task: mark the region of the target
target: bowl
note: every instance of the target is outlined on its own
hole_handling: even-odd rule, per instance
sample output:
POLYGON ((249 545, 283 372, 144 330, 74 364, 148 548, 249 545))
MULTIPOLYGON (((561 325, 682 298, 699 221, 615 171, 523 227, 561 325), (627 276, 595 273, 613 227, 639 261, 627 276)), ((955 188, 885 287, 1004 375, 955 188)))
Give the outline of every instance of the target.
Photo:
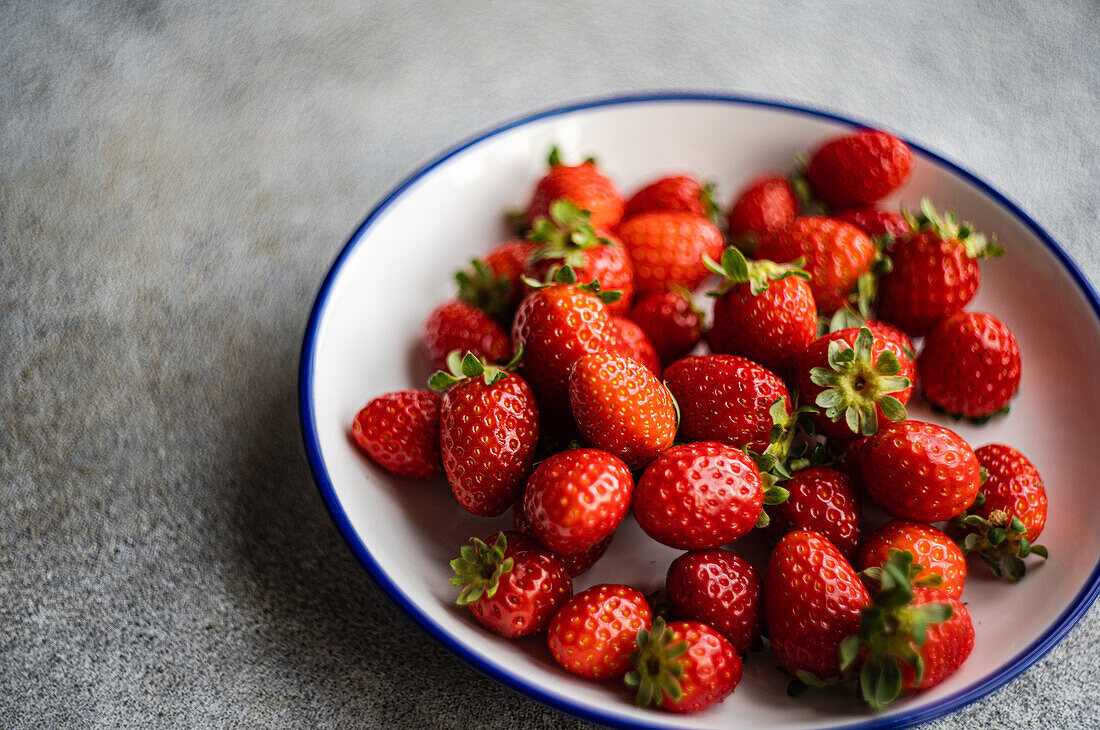
MULTIPOLYGON (((393 478, 361 455, 348 435, 353 416, 370 399, 388 391, 425 386, 428 371, 418 341, 430 308, 453 295, 453 272, 507 236, 501 211, 525 204, 553 143, 575 159, 593 153, 626 193, 663 173, 686 170, 716 182, 723 205, 750 178, 766 170, 789 170, 795 153, 864 124, 821 111, 758 99, 704 94, 664 94, 604 99, 546 111, 498 127, 444 153, 401 182, 364 220, 335 260, 316 297, 305 335, 300 368, 300 407, 305 445, 322 496, 352 550, 380 587, 432 637, 486 675, 540 702, 588 720, 617 727, 770 728, 904 727, 924 722, 975 701, 1012 679, 1048 651, 1083 615, 1100 589, 1100 533, 1090 525, 1100 506, 1092 464, 1082 456, 1094 450, 1092 417, 1100 408, 1100 303, 1081 271, 1039 226, 1004 196, 963 168, 915 144, 911 181, 887 202, 916 206, 922 194, 997 237, 1008 255, 982 263, 982 286, 970 308, 995 313, 1015 332, 1022 353, 1023 383, 1008 415, 980 426, 950 420, 917 403, 910 416, 952 427, 974 446, 1000 441, 1018 448, 1034 462, 1044 478, 1051 506, 1042 540, 1052 555, 1047 563, 1032 560, 1027 578, 1015 585, 995 580, 974 563, 964 595, 977 630, 974 652, 958 672, 930 691, 905 697, 879 714, 840 694, 812 690, 793 700, 785 695, 786 680, 771 653, 749 655, 743 680, 733 695, 707 711, 685 717, 636 707, 620 683, 589 683, 556 666, 541 636, 512 642, 487 633, 455 601, 448 562, 471 536, 484 536, 510 526, 509 516, 488 520, 464 513, 443 481, 415 481, 393 478)), ((627 517, 603 560, 575 581, 576 592, 599 582, 625 582, 648 592, 662 586, 665 569, 679 552, 653 542, 627 517)))

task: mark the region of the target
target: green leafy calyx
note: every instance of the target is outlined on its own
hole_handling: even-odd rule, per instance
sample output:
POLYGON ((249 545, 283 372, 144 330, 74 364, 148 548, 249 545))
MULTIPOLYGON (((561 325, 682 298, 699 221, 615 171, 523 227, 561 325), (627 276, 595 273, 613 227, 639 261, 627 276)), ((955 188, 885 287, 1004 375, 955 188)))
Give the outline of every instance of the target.
POLYGON ((894 394, 903 391, 911 385, 909 379, 900 375, 901 365, 894 353, 885 348, 872 363, 873 334, 868 327, 860 327, 854 346, 845 348, 844 343, 838 340, 830 342, 828 348, 828 368, 816 367, 811 369, 810 376, 813 383, 824 388, 815 399, 816 405, 824 409, 827 417, 836 423, 843 417, 851 432, 864 436, 871 436, 878 431, 877 406, 888 420, 897 421, 906 419, 906 408, 894 394))
POLYGON ((715 262, 707 256, 703 257, 704 263, 709 270, 725 278, 721 286, 709 295, 721 296, 740 284, 748 283, 752 294, 756 296, 767 290, 771 282, 793 277, 808 281, 812 276, 801 267, 805 264, 804 258, 784 264, 764 260, 749 262, 741 251, 734 247, 728 247, 723 253, 721 263, 715 262))
POLYGON ((585 265, 585 251, 601 245, 614 245, 609 239, 600 237, 589 223, 591 213, 578 207, 565 199, 554 200, 549 209, 550 216, 536 219, 528 235, 528 239, 541 245, 531 259, 535 261, 546 260, 558 260, 567 265, 577 268, 585 265))
POLYGON ((903 215, 913 231, 931 231, 943 240, 956 240, 964 245, 969 256, 974 258, 996 257, 1004 254, 1004 248, 996 244, 995 239, 973 231, 971 224, 965 222, 960 224, 953 212, 938 213, 929 198, 925 197, 921 200, 919 212, 903 210, 903 215))
POLYGON ((429 387, 437 391, 442 392, 464 379, 481 377, 486 385, 492 385, 507 376, 509 372, 514 372, 522 358, 523 349, 521 345, 510 361, 503 365, 489 364, 469 351, 463 356, 460 350, 452 350, 447 357, 447 371, 439 370, 432 374, 429 379, 429 387))
POLYGON ((540 289, 559 284, 572 285, 595 296, 605 304, 610 304, 621 298, 622 294, 621 290, 602 290, 598 280, 594 278, 588 284, 577 284, 577 276, 572 267, 567 264, 549 273, 545 282, 539 282, 528 277, 523 278, 524 284, 533 289, 540 289))
MULTIPOLYGON (((987 518, 974 514, 963 514, 955 519, 956 526, 967 532, 959 544, 965 554, 976 554, 990 569, 996 577, 1017 581, 1024 577, 1026 570, 1024 559, 1033 553, 1045 559, 1049 556, 1046 546, 1031 543, 1026 536, 1027 528, 1019 518, 1003 510, 992 510, 987 518)), ((979 498, 984 502, 984 495, 979 494, 979 498)))
POLYGON ((637 688, 636 700, 639 707, 660 705, 665 696, 675 702, 682 698, 683 692, 679 679, 684 675, 684 665, 680 657, 688 650, 688 644, 666 625, 664 618, 658 617, 653 622, 651 631, 643 629, 638 632, 636 640, 637 649, 631 654, 631 662, 635 668, 624 676, 625 685, 637 688))
POLYGON ((470 268, 456 273, 455 278, 458 285, 458 298, 486 312, 495 319, 502 322, 507 322, 511 314, 512 291, 513 285, 509 277, 494 273, 483 260, 472 259, 470 268))
POLYGON ((496 594, 501 577, 512 570, 514 563, 513 558, 506 558, 507 541, 505 535, 501 531, 491 546, 477 538, 472 538, 470 545, 463 546, 460 551, 460 557, 451 561, 450 566, 455 574, 450 580, 451 585, 462 588, 455 603, 462 606, 475 601, 483 595, 491 598, 496 594))

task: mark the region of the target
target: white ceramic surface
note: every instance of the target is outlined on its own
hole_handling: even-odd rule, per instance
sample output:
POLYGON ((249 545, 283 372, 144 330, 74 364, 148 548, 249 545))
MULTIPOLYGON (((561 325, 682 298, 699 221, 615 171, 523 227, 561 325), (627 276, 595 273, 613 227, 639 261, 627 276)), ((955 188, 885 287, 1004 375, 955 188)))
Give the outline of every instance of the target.
MULTIPOLYGON (((915 149, 915 171, 899 200, 914 206, 923 194, 998 237, 1008 255, 982 264, 982 286, 971 308, 995 313, 1016 332, 1023 358, 1023 384, 1009 416, 982 426, 952 423, 916 403, 910 415, 953 427, 975 447, 993 441, 1013 445, 1031 458, 1043 475, 1051 505, 1042 540, 1052 554, 1047 565, 1034 560, 1025 582, 1015 586, 994 581, 975 565, 963 596, 976 625, 975 651, 960 671, 934 690, 905 699, 877 716, 845 698, 814 690, 792 701, 784 695, 785 682, 771 654, 749 655, 743 680, 733 696, 709 711, 686 717, 635 708, 619 685, 585 682, 557 667, 539 638, 512 642, 489 635, 454 604, 448 562, 471 535, 484 536, 508 525, 508 516, 487 521, 461 511, 444 482, 403 481, 387 475, 359 453, 348 436, 352 417, 371 397, 400 388, 423 387, 427 376, 417 341, 428 310, 451 294, 453 271, 506 236, 500 211, 525 203, 552 143, 571 159, 594 153, 626 194, 665 172, 687 170, 717 182, 722 205, 748 179, 767 169, 788 170, 793 154, 851 126, 848 122, 802 110, 720 97, 664 97, 615 101, 541 115, 488 136, 445 156, 394 191, 350 241, 319 294, 303 350, 301 395, 306 443, 321 490, 354 551, 396 601, 448 647, 494 677, 549 704, 607 724, 692 728, 890 726, 926 720, 970 701, 1008 680, 1052 645, 1076 619, 1095 595, 1100 533, 1088 525, 1100 504, 1089 457, 1092 450, 1091 414, 1100 409, 1100 329, 1088 289, 1037 228, 998 195, 936 156, 915 149)), ((574 582, 577 591, 599 582, 626 582, 648 592, 662 585, 666 567, 678 553, 647 538, 629 516, 602 562, 574 582)))

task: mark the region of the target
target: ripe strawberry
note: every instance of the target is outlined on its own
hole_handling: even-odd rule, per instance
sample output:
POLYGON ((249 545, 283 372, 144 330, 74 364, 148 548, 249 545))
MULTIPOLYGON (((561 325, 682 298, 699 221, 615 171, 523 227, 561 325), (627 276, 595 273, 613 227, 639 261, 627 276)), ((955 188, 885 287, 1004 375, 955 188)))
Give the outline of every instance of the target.
POLYGON ((969 224, 959 224, 953 214, 939 215, 927 198, 921 200, 921 215, 907 214, 913 232, 894 243, 889 252, 893 270, 879 281, 878 316, 912 335, 922 335, 940 320, 963 309, 975 295, 980 284, 979 258, 1002 255, 1003 250, 979 234, 973 233, 969 224))
POLYGON ((599 170, 594 160, 590 159, 577 166, 565 166, 561 162, 557 147, 551 150, 549 158, 550 169, 537 184, 526 212, 527 226, 532 226, 538 218, 547 216, 554 201, 564 199, 591 213, 590 225, 598 229, 611 229, 619 223, 624 209, 624 202, 614 183, 599 170))
POLYGON ((928 401, 953 415, 976 419, 987 418, 1008 409, 1008 404, 1019 388, 1021 373, 1020 353, 1014 336, 1005 324, 991 314, 963 311, 949 316, 934 326, 927 336, 918 363, 922 392, 928 401))
POLYGON ((642 468, 674 443, 677 429, 676 407, 668 390, 654 374, 638 361, 609 352, 587 354, 575 363, 569 376, 569 401, 575 421, 585 441, 624 460, 631 469, 642 468))
POLYGON ((727 550, 717 548, 685 553, 672 562, 666 576, 667 598, 672 615, 677 618, 701 622, 712 627, 728 639, 737 651, 743 653, 759 642, 763 621, 762 588, 760 576, 747 560, 727 550))
MULTIPOLYGON (((568 554, 555 554, 561 562, 570 576, 575 577, 591 568, 605 553, 613 538, 613 533, 587 549, 579 552, 568 554)), ((523 513, 522 505, 520 502, 513 511, 513 528, 515 532, 536 542, 538 541, 533 529, 523 513)))
POLYGON ((818 307, 823 313, 830 314, 844 305, 855 288, 860 276, 870 271, 876 260, 877 252, 875 245, 863 231, 848 223, 825 217, 807 216, 796 218, 788 229, 764 237, 756 252, 756 257, 773 261, 792 261, 800 258, 805 261, 804 268, 811 275, 810 286, 818 307))
POLYGON ((574 449, 553 455, 539 465, 529 479, 523 499, 523 514, 539 542, 558 554, 570 554, 588 550, 611 535, 621 522, 629 509, 634 489, 633 478, 625 463, 611 454, 595 449, 574 449))
POLYGON ((958 598, 962 593, 967 575, 967 567, 963 553, 947 534, 927 524, 902 520, 894 520, 884 524, 868 536, 860 548, 857 565, 861 571, 882 566, 887 562, 891 550, 909 551, 921 568, 908 577, 915 583, 928 585, 938 588, 948 595, 958 598))
POLYGON ((728 220, 728 231, 731 238, 740 247, 751 254, 762 236, 783 231, 793 223, 798 213, 799 205, 795 192, 787 179, 778 174, 769 173, 752 180, 732 202, 728 220))
POLYGON ((396 476, 415 478, 435 478, 443 475, 440 457, 440 398, 438 394, 425 390, 405 390, 382 395, 370 401, 357 415, 352 424, 352 434, 359 447, 377 464, 396 476))
POLYGON ((642 328, 648 336, 662 365, 666 366, 685 356, 696 347, 702 336, 702 314, 692 303, 689 291, 675 291, 653 292, 638 298, 628 316, 642 328))
POLYGON ((483 516, 500 515, 519 497, 532 466, 539 433, 538 410, 532 388, 519 376, 506 370, 514 364, 502 368, 487 364, 470 354, 459 362, 456 352, 449 362, 451 374, 438 370, 429 381, 433 389, 444 390, 441 407, 441 442, 444 470, 456 498, 466 511, 483 516))
POLYGON ((766 496, 759 471, 751 458, 739 449, 713 442, 697 442, 671 448, 655 459, 644 472, 636 487, 633 505, 635 520, 649 536, 661 543, 678 549, 695 550, 718 547, 745 535, 757 524, 766 496))
POLYGON ((703 255, 716 259, 720 257, 725 245, 721 231, 705 217, 683 212, 649 211, 632 217, 619 226, 619 235, 629 254, 634 266, 634 283, 639 294, 667 290, 677 285, 694 291, 707 277, 709 272, 703 262, 703 255))
MULTIPOLYGON (((897 355, 900 362, 902 354, 912 364, 916 362, 916 351, 911 338, 901 330, 886 322, 868 319, 862 324, 871 330, 876 339, 880 339, 886 342, 889 349, 897 355)), ((905 371, 905 376, 912 380, 916 372, 915 368, 911 371, 905 371)))
POLYGON ((777 373, 790 377, 796 371, 798 358, 817 336, 817 310, 806 272, 799 268, 798 262, 783 264, 760 260, 749 263, 738 249, 731 247, 724 252, 721 267, 706 259, 710 269, 726 279, 712 295, 718 295, 714 306, 713 323, 707 335, 707 342, 713 352, 742 356, 759 363, 777 373))
POLYGON ((694 177, 682 175, 659 178, 637 191, 626 203, 623 221, 639 213, 651 211, 662 211, 685 212, 714 219, 717 210, 717 206, 712 196, 713 192, 713 184, 702 184, 694 177))
POLYGON ((909 225, 905 218, 900 212, 870 207, 863 208, 851 208, 832 212, 832 217, 856 226, 874 239, 888 237, 889 241, 897 240, 910 231, 909 225))
POLYGON ((950 519, 974 502, 980 483, 979 463, 969 445, 953 431, 937 425, 909 420, 887 423, 861 447, 859 460, 862 483, 874 501, 896 517, 921 522, 932 522, 950 519))
POLYGON ((825 537, 849 560, 853 558, 860 539, 860 502, 852 479, 842 472, 826 467, 811 467, 796 473, 781 485, 790 493, 787 499, 769 511, 772 523, 782 534, 794 531, 814 531, 825 537))
POLYGON ((440 305, 433 310, 426 321, 423 338, 431 367, 442 368, 446 366, 447 357, 450 352, 456 350, 463 354, 470 352, 479 358, 492 362, 505 361, 511 353, 509 337, 495 320, 486 312, 461 300, 451 300, 440 305))
POLYGON ((618 316, 611 316, 618 335, 620 352, 625 356, 633 359, 641 363, 655 375, 659 377, 661 373, 661 364, 653 344, 643 329, 632 320, 618 316))
POLYGON ((903 688, 907 690, 926 690, 942 682, 962 665, 972 652, 975 634, 973 624, 965 605, 957 599, 938 589, 918 586, 913 589, 914 596, 911 607, 945 604, 951 607, 951 616, 943 622, 929 622, 925 642, 919 649, 924 669, 923 678, 918 680, 910 666, 902 665, 903 688))
POLYGON ((908 179, 912 165, 912 155, 905 142, 887 133, 869 130, 863 130, 827 142, 812 155, 806 170, 806 176, 816 196, 832 207, 869 205, 883 198, 903 184, 908 179))
POLYGON ((450 562, 455 574, 450 583, 462 589, 457 600, 458 605, 466 605, 483 627, 506 638, 517 638, 543 632, 557 610, 572 594, 572 581, 557 558, 531 541, 522 539, 510 544, 506 533, 498 533, 491 546, 476 538, 461 549, 461 557, 450 562))
POLYGON ((528 260, 538 248, 538 243, 516 238, 507 240, 490 250, 483 259, 472 259, 470 269, 456 273, 460 299, 485 311, 502 323, 509 323, 515 308, 526 292, 522 279, 528 260))
POLYGON ((561 607, 551 620, 546 639, 552 655, 565 669, 579 676, 592 679, 610 679, 622 676, 630 667, 630 657, 639 631, 651 629, 653 617, 649 603, 641 592, 628 586, 613 584, 598 584, 574 596, 561 607))
POLYGON ((637 650, 630 656, 635 669, 624 676, 626 685, 638 688, 636 701, 640 708, 653 704, 671 712, 688 713, 700 711, 719 702, 732 693, 741 679, 743 670, 741 660, 732 644, 712 628, 702 623, 691 621, 677 621, 666 624, 661 617, 654 621, 652 632, 642 631, 637 634, 637 650))

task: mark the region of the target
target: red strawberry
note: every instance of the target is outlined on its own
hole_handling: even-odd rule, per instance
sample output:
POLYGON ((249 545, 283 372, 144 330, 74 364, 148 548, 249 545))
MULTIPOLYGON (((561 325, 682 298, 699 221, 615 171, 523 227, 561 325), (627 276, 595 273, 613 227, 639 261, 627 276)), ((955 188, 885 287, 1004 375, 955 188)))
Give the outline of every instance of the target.
POLYGON ((896 517, 921 522, 932 522, 950 519, 973 503, 980 486, 979 463, 969 445, 953 431, 937 425, 909 420, 887 423, 861 447, 859 460, 862 483, 874 501, 896 517))
POLYGON ((731 238, 741 247, 751 253, 755 248, 761 236, 783 231, 793 223, 798 213, 799 205, 795 192, 787 179, 780 175, 769 173, 753 180, 742 190, 731 205, 728 221, 728 231, 731 238))
POLYGON ((857 566, 861 571, 870 568, 883 566, 887 561, 893 549, 910 552, 922 569, 909 576, 914 583, 931 580, 936 576, 942 579, 942 583, 929 583, 952 597, 958 598, 962 593, 967 575, 967 567, 963 553, 947 534, 927 524, 902 520, 894 520, 886 523, 870 534, 860 548, 857 566))
POLYGON ((447 357, 450 352, 456 350, 463 354, 470 352, 479 358, 492 362, 501 362, 507 359, 511 353, 509 337, 495 320, 486 312, 461 300, 452 300, 439 305, 430 313, 424 328, 424 342, 431 367, 442 368, 446 366, 447 357))
POLYGON ((763 238, 756 252, 756 257, 773 261, 792 261, 800 258, 805 261, 804 268, 811 276, 810 284, 817 306, 823 313, 830 314, 844 305, 855 288, 860 276, 870 271, 876 260, 877 252, 875 245, 863 231, 848 223, 825 217, 808 216, 797 218, 788 229, 763 238))
POLYGON ((739 250, 731 247, 724 252, 721 266, 708 264, 714 272, 727 278, 717 291, 712 325, 706 339, 712 351, 746 357, 788 377, 794 374, 799 356, 817 336, 817 310, 806 272, 798 267, 798 263, 780 264, 763 260, 748 262, 739 250))
POLYGON ((895 243, 889 253, 893 269, 879 281, 879 317, 915 336, 924 334, 940 320, 963 309, 975 295, 980 284, 979 258, 1001 255, 1004 250, 971 231, 969 224, 960 225, 951 213, 940 217, 926 197, 921 202, 921 216, 910 216, 912 232, 895 243))
POLYGON ((689 213, 661 211, 650 211, 633 216, 619 227, 619 234, 634 265, 634 283, 639 294, 666 290, 678 285, 694 291, 707 277, 709 272, 703 262, 703 256, 719 258, 725 245, 721 231, 705 217, 689 213))
POLYGON ((743 653, 759 642, 763 621, 762 588, 760 576, 747 560, 727 550, 717 548, 685 553, 671 563, 666 576, 667 598, 672 615, 685 620, 698 621, 713 627, 729 640, 737 651, 743 653))
POLYGON ((561 607, 551 620, 546 639, 552 655, 565 669, 579 676, 592 679, 610 679, 622 676, 630 667, 630 658, 638 632, 652 627, 652 611, 644 595, 636 589, 624 585, 610 584, 599 584, 575 595, 561 607))
POLYGON ((639 213, 651 211, 664 211, 685 212, 710 218, 715 214, 717 207, 712 197, 713 185, 704 185, 692 176, 680 175, 660 178, 637 191, 627 202, 623 216, 623 220, 639 213))
POLYGON ((638 688, 637 703, 641 708, 653 704, 671 712, 688 713, 700 711, 719 702, 732 693, 741 679, 743 670, 741 660, 732 644, 712 628, 702 623, 691 621, 677 621, 666 624, 661 617, 654 621, 652 632, 640 631, 637 638, 638 649, 630 657, 635 668, 624 677, 627 686, 638 688))
POLYGON ((461 548, 461 557, 450 562, 455 575, 450 581, 452 585, 462 587, 456 604, 466 605, 481 624, 491 631, 507 638, 516 638, 544 632, 557 609, 572 595, 572 581, 557 557, 525 538, 510 545, 506 533, 499 533, 491 546, 475 537, 471 545, 461 548))
POLYGON ((496 246, 482 260, 474 259, 471 263, 471 269, 457 272, 456 277, 459 288, 459 298, 489 313, 499 322, 510 322, 514 310, 526 292, 522 279, 528 260, 538 248, 538 244, 519 238, 506 241, 496 246))
POLYGON ((654 374, 638 361, 608 352, 585 355, 574 364, 569 377, 569 401, 576 423, 585 441, 622 459, 633 469, 642 468, 663 451, 671 447, 675 439, 677 427, 676 407, 668 390, 654 374))
POLYGON ((899 187, 908 179, 912 164, 911 152, 905 142, 887 133, 869 130, 862 131, 828 141, 812 155, 805 173, 815 194, 828 205, 836 207, 868 205, 883 198, 899 187))
POLYGON ((430 383, 434 390, 444 390, 441 408, 441 443, 444 469, 455 496, 464 509, 480 516, 494 516, 503 513, 520 495, 532 466, 539 433, 538 409, 532 389, 521 377, 502 368, 486 364, 470 354, 459 363, 457 355, 450 359, 451 374, 438 370, 432 377, 430 383))
POLYGON ((816 532, 824 536, 849 559, 853 558, 860 539, 860 502, 853 482, 847 475, 834 469, 823 467, 811 467, 796 473, 781 484, 789 493, 787 499, 769 511, 773 525, 783 534, 791 531, 806 530, 816 532))
POLYGON ((909 225, 905 218, 900 212, 880 209, 872 207, 852 208, 833 212, 831 217, 853 224, 862 230, 869 236, 875 239, 886 237, 891 241, 898 239, 909 232, 909 225))
POLYGON ((611 454, 595 449, 575 449, 550 456, 537 467, 529 479, 523 499, 523 514, 540 543, 556 553, 570 554, 588 550, 609 537, 623 519, 629 509, 634 489, 633 478, 625 463, 611 454))
POLYGON ((547 216, 554 201, 564 199, 591 213, 590 225, 598 229, 610 229, 617 225, 623 214, 624 202, 614 183, 601 172, 594 161, 590 159, 577 166, 566 166, 561 163, 557 147, 551 150, 549 158, 550 169, 537 185, 527 209, 526 218, 528 226, 533 225, 538 218, 547 216))
POLYGON ((962 665, 972 652, 975 634, 972 621, 964 603, 938 589, 918 586, 913 589, 914 598, 910 606, 914 607, 938 604, 945 604, 951 607, 951 617, 942 622, 930 623, 923 646, 919 650, 924 668, 923 678, 918 682, 911 668, 902 664, 903 688, 907 690, 926 690, 938 684, 956 671, 962 665))
POLYGON ((702 334, 702 314, 692 304, 689 293, 685 291, 651 292, 638 298, 628 316, 645 331, 653 345, 662 365, 667 365, 687 355, 700 341, 702 334))
MULTIPOLYGON (((899 357, 900 362, 902 354, 913 364, 916 359, 916 351, 911 338, 901 330, 883 321, 868 319, 862 325, 868 327, 877 340, 882 340, 886 342, 889 349, 899 357)), ((913 379, 914 371, 905 371, 905 376, 913 379)))
POLYGON ((406 390, 386 394, 371 400, 357 415, 352 425, 352 434, 359 447, 375 462, 394 475, 415 478, 435 478, 443 475, 440 457, 440 396, 432 391, 422 390, 406 390))
POLYGON ((757 467, 748 455, 736 448, 713 442, 698 442, 674 447, 664 452, 650 464, 637 484, 633 505, 635 519, 649 536, 661 543, 678 549, 693 550, 712 548, 726 544, 746 534, 757 524, 765 498, 764 486, 757 467))
POLYGON ((639 362, 652 372, 659 377, 661 373, 661 364, 653 344, 643 329, 633 321, 624 317, 611 316, 618 334, 621 353, 639 362))
POLYGON ((953 415, 977 419, 987 418, 1007 409, 1009 402, 1018 390, 1021 376, 1020 353, 1014 336, 1005 324, 990 314, 965 311, 956 313, 941 321, 928 333, 918 363, 922 392, 928 401, 953 415))
MULTIPOLYGON (((590 568, 603 556, 613 539, 613 533, 588 549, 578 552, 564 555, 556 554, 568 573, 574 577, 581 574, 590 568)), ((537 542, 537 538, 532 527, 524 515, 521 504, 517 504, 513 512, 513 528, 517 533, 537 542)))

